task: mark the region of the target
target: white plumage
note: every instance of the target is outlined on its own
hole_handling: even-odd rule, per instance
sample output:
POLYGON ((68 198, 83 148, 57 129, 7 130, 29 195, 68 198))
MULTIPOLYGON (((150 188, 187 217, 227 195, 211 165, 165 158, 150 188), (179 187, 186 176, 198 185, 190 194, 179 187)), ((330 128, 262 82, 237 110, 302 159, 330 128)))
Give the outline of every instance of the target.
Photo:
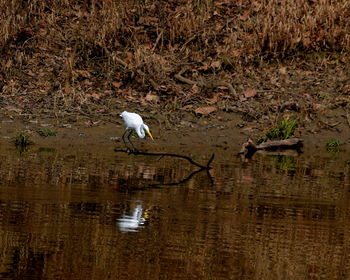
POLYGON ((139 114, 125 111, 120 114, 120 116, 124 121, 124 123, 126 127, 126 129, 134 130, 140 138, 144 138, 145 136, 145 131, 153 140, 153 137, 150 132, 149 127, 145 124, 144 123, 142 118, 139 114))
POLYGON ((120 114, 120 116, 123 120, 126 127, 126 131, 124 132, 123 137, 122 136, 125 145, 127 144, 126 143, 124 138, 127 131, 129 130, 130 132, 128 136, 128 139, 134 149, 134 147, 130 139, 130 138, 132 131, 135 131, 140 138, 144 138, 147 133, 150 136, 152 140, 154 140, 148 126, 144 123, 142 118, 139 114, 125 111, 120 114))

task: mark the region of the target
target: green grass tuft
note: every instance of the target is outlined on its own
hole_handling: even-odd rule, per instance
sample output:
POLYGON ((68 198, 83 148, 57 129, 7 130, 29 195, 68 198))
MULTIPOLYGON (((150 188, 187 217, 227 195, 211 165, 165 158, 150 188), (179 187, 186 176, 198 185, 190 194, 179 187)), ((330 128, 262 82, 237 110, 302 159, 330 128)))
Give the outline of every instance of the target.
POLYGON ((270 140, 282 140, 290 138, 293 135, 298 123, 298 120, 293 118, 285 118, 285 119, 281 121, 278 125, 270 129, 265 133, 258 138, 257 142, 258 144, 270 140))
POLYGON ((342 142, 338 139, 330 139, 327 143, 326 145, 328 148, 332 148, 341 146, 342 144, 342 142))
POLYGON ((45 137, 50 136, 56 136, 57 132, 54 130, 47 128, 39 128, 37 131, 37 133, 41 136, 45 137))
POLYGON ((32 144, 32 141, 30 140, 30 136, 24 132, 19 132, 16 136, 14 140, 15 145, 19 147, 26 147, 31 144, 32 144))

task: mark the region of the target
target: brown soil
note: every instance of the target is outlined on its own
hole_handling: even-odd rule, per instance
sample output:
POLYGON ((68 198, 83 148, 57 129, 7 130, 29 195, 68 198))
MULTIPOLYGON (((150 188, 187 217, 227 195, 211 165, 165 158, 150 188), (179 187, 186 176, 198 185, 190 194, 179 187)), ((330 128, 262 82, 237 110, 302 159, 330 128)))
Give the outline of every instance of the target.
MULTIPOLYGON (((26 97, 24 102, 16 96, 2 96, 0 113, 1 123, 0 136, 4 139, 12 139, 19 131, 28 131, 35 143, 64 143, 68 144, 72 142, 92 144, 97 143, 111 145, 111 138, 121 136, 124 129, 119 113, 125 110, 139 112, 143 117, 145 122, 149 124, 156 139, 154 142, 137 140, 139 145, 150 145, 150 148, 167 149, 174 147, 218 147, 225 150, 239 151, 241 144, 249 138, 255 139, 265 131, 286 116, 298 117, 299 123, 296 136, 303 138, 309 146, 324 147, 329 140, 338 139, 345 144, 349 142, 350 117, 349 112, 349 97, 350 81, 346 65, 340 65, 316 68, 315 64, 308 66, 304 65, 297 67, 294 62, 293 65, 271 66, 265 69, 256 69, 237 78, 234 84, 238 96, 233 97, 225 93, 226 87, 219 91, 206 92, 208 97, 189 99, 187 106, 183 101, 176 104, 170 101, 160 102, 146 101, 141 95, 131 98, 107 98, 89 103, 88 110, 74 110, 74 106, 64 110, 52 106, 42 106, 26 97), (38 128, 47 126, 59 131, 57 136, 44 138, 35 133, 38 128), (214 112, 197 114, 196 108, 214 108, 214 112), (309 67, 315 70, 300 69, 309 67)), ((191 86, 187 89, 191 93, 191 86)))
MULTIPOLYGON (((183 152, 187 154, 201 154, 208 157, 213 153, 225 156, 238 154, 243 143, 249 138, 255 139, 277 119, 277 115, 270 119, 268 117, 257 119, 246 120, 243 114, 230 111, 218 110, 208 116, 198 116, 186 110, 166 114, 159 112, 153 108, 141 107, 131 103, 117 109, 108 116, 90 116, 77 114, 56 118, 31 114, 21 115, 15 114, 11 111, 2 110, 0 129, 0 144, 12 144, 15 137, 20 131, 27 132, 34 143, 33 147, 51 147, 75 150, 98 151, 102 153, 110 154, 114 148, 123 148, 121 136, 124 132, 122 120, 116 115, 124 109, 141 112, 145 121, 150 127, 155 140, 134 138, 133 142, 140 150, 171 152, 183 152), (41 137, 36 131, 43 127, 53 129, 58 132, 56 136, 41 137)), ((345 144, 349 144, 349 122, 346 108, 340 107, 332 109, 324 109, 322 113, 314 115, 312 119, 307 117, 304 112, 287 112, 301 119, 296 135, 305 141, 305 149, 318 153, 326 150, 326 143, 332 139, 338 139, 345 144)), ((236 106, 236 103, 229 103, 230 106, 236 106)), ((310 105, 304 101, 304 106, 310 105)))
POLYGON ((7 141, 23 130, 29 130, 35 143, 96 143, 110 145, 110 137, 121 137, 124 128, 118 114, 125 110, 139 112, 150 126, 156 138, 155 142, 139 141, 139 145, 146 144, 153 148, 166 149, 173 147, 214 147, 238 151, 242 143, 250 137, 254 139, 283 118, 290 116, 298 118, 298 135, 313 146, 323 146, 332 138, 348 144, 350 121, 349 109, 350 95, 350 80, 349 57, 346 50, 350 48, 348 19, 350 15, 345 0, 333 2, 321 1, 268 1, 268 6, 259 1, 239 1, 235 4, 225 1, 189 1, 186 6, 182 1, 121 1, 118 5, 113 1, 59 1, 54 4, 50 1, 39 1, 40 5, 11 0, 12 6, 4 5, 0 7, 7 19, 3 22, 0 73, 0 136, 7 141), (56 137, 40 138, 35 131, 42 126, 51 126, 59 132, 56 137))

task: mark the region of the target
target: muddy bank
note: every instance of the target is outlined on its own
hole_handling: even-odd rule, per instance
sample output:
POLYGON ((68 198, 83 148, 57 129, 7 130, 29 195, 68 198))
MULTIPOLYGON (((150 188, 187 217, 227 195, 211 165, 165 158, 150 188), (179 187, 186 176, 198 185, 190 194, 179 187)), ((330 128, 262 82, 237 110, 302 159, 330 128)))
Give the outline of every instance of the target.
MULTIPOLYGON (((151 151, 174 152, 208 155, 212 153, 221 154, 227 156, 227 152, 233 156, 240 150, 242 144, 249 138, 256 140, 268 127, 265 122, 253 121, 248 122, 243 120, 239 114, 234 113, 216 112, 209 116, 201 117, 185 114, 181 117, 172 118, 159 114, 148 114, 144 112, 144 120, 150 127, 155 140, 134 138, 135 145, 140 149, 151 151)), ((102 118, 95 118, 78 115, 73 118, 65 118, 59 119, 43 117, 26 119, 18 117, 10 117, 4 113, 0 117, 0 142, 3 149, 14 148, 13 140, 19 132, 26 132, 34 143, 28 148, 33 149, 45 147, 68 150, 75 150, 111 154, 114 148, 124 148, 121 137, 124 132, 124 127, 121 119, 117 116, 110 116, 102 118), (57 132, 56 136, 42 137, 37 131, 41 128, 49 128, 57 132)), ((303 151, 318 154, 327 151, 326 143, 332 139, 339 139, 343 144, 340 149, 347 149, 349 142, 349 124, 345 115, 324 116, 324 122, 321 115, 316 122, 308 121, 300 124, 295 135, 303 139, 305 144, 303 151)))
MULTIPOLYGON (((317 60, 305 60, 248 68, 243 72, 235 73, 230 76, 230 80, 235 90, 235 95, 229 94, 227 87, 223 86, 208 90, 184 84, 173 94, 167 91, 151 92, 136 92, 130 95, 127 88, 114 91, 119 96, 99 94, 100 88, 95 88, 96 95, 89 97, 82 103, 75 100, 73 95, 65 95, 60 91, 54 91, 48 98, 48 92, 39 90, 34 84, 29 92, 14 83, 11 88, 11 94, 5 91, 0 97, 0 132, 1 142, 8 141, 20 131, 28 131, 34 143, 69 145, 76 143, 80 145, 121 145, 119 138, 124 130, 119 114, 124 110, 138 112, 150 126, 153 134, 156 138, 155 142, 137 140, 137 145, 159 150, 170 149, 217 148, 234 152, 239 151, 241 144, 249 138, 255 139, 265 131, 275 125, 283 118, 290 117, 298 119, 298 127, 295 136, 303 138, 308 149, 315 147, 323 149, 328 141, 335 138, 345 144, 349 143, 350 129, 349 100, 350 74, 346 63, 331 63, 336 61, 331 59, 325 64, 317 64, 317 60), (58 133, 56 137, 41 138, 36 132, 39 127, 53 127, 58 133)), ((26 86, 26 81, 32 81, 31 77, 27 77, 20 83, 26 86)))

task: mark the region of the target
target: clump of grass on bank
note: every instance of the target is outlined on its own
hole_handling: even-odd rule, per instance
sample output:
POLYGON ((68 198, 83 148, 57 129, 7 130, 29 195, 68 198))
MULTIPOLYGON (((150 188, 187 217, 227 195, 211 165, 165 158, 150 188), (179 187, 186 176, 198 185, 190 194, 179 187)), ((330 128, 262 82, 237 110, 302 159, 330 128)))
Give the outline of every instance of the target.
POLYGON ((331 139, 326 143, 327 151, 328 152, 333 155, 337 155, 342 151, 340 147, 340 146, 344 144, 338 139, 331 139))
POLYGON ((47 128, 39 128, 37 131, 37 133, 41 136, 45 137, 52 136, 56 136, 57 132, 54 130, 47 128))
POLYGON ((338 139, 330 139, 327 143, 327 145, 326 143, 327 148, 334 148, 338 147, 342 145, 342 142, 338 139))
POLYGON ((25 148, 33 143, 30 139, 30 137, 27 133, 23 132, 19 132, 15 137, 14 142, 16 146, 21 148, 25 148))
POLYGON ((294 118, 285 118, 278 124, 267 131, 262 135, 258 138, 257 142, 258 144, 270 140, 280 140, 287 139, 294 135, 294 133, 298 123, 298 120, 294 118))

